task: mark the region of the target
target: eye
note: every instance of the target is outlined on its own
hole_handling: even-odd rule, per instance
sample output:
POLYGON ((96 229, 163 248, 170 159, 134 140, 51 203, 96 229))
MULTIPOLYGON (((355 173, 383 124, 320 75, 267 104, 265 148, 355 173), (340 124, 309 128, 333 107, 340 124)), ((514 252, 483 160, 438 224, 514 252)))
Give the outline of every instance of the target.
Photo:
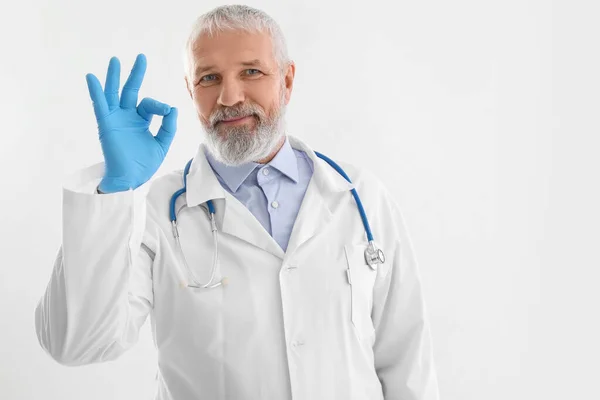
MULTIPOLYGON (((201 83, 206 82, 210 82, 215 81, 212 79, 205 79, 211 77, 216 77, 216 74, 210 74, 202 77, 198 82, 198 84, 201 83)), ((246 75, 252 76, 255 76, 263 73, 261 71, 257 69, 247 69, 243 72, 254 71, 258 72, 256 73, 252 73, 246 75)))
MULTIPOLYGON (((206 82, 207 80, 204 79, 207 77, 215 76, 215 74, 209 74, 211 75, 206 75, 200 79, 200 82, 204 82, 202 81, 206 82)), ((208 81, 210 81, 209 79, 208 81)))

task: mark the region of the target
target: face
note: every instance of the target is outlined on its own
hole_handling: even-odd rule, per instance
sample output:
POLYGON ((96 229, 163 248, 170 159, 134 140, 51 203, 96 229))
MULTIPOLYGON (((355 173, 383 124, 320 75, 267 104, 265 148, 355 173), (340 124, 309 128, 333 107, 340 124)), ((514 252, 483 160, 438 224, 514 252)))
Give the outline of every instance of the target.
POLYGON ((190 55, 191 66, 189 75, 185 77, 187 88, 196 110, 199 119, 206 134, 206 146, 216 159, 228 165, 237 165, 251 161, 259 161, 268 157, 281 145, 285 129, 285 109, 291 96, 295 66, 292 62, 283 74, 280 73, 273 51, 269 33, 249 33, 241 31, 225 31, 211 38, 204 34, 197 39, 190 55))

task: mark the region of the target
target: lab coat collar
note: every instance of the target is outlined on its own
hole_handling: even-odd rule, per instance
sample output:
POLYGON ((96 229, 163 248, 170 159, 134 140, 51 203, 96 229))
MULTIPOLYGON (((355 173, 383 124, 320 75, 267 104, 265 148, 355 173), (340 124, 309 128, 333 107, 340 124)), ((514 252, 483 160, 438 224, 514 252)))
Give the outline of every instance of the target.
POLYGON ((354 184, 349 182, 323 160, 319 158, 311 147, 303 141, 296 137, 288 134, 291 146, 291 147, 305 152, 312 161, 313 167, 313 176, 320 190, 324 193, 336 193, 344 191, 349 191, 354 188, 354 184))
POLYGON ((231 194, 224 190, 206 159, 204 142, 201 144, 191 166, 187 182, 186 201, 189 208, 212 200, 216 210, 216 224, 219 231, 234 236, 283 260, 292 257, 297 249, 329 226, 336 212, 344 206, 352 197, 349 192, 355 185, 350 183, 323 160, 317 157, 314 151, 305 143, 292 135, 288 135, 292 147, 305 152, 313 162, 313 173, 294 224, 286 251, 283 250, 275 240, 245 206, 231 194))
MULTIPOLYGON (((187 180, 187 184, 186 199, 188 207, 196 206, 212 199, 221 199, 226 197, 225 192, 209 163, 206 154, 208 151, 205 144, 201 143, 195 157, 192 162, 187 180)), ((325 193, 334 193, 344 191, 349 191, 354 188, 354 184, 347 181, 336 171, 323 160, 317 157, 314 151, 303 141, 293 135, 287 134, 290 146, 298 150, 304 151, 311 160, 314 168, 313 177, 320 190, 325 193)))

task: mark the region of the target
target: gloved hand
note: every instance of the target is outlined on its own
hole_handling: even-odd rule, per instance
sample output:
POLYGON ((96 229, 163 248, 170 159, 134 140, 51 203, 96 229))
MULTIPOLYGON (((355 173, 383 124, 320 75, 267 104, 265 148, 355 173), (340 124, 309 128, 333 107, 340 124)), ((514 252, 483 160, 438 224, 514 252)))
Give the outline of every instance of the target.
POLYGON ((109 193, 135 189, 150 179, 161 165, 169 149, 175 134, 178 113, 177 109, 150 98, 144 98, 136 108, 139 90, 146 70, 146 56, 139 53, 119 99, 120 64, 118 58, 112 57, 109 63, 104 91, 99 81, 93 74, 87 74, 86 79, 98 126, 98 131, 105 162, 105 174, 99 186, 100 192, 109 193), (163 116, 161 127, 155 137, 149 129, 153 115, 163 116))

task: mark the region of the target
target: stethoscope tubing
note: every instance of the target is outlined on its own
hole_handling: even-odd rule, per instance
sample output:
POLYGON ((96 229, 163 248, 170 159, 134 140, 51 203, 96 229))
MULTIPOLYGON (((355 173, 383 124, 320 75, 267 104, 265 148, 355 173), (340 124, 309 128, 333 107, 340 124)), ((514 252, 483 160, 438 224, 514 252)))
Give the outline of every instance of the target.
MULTIPOLYGON (((193 159, 190 159, 185 166, 183 173, 183 187, 175 192, 172 196, 170 201, 169 210, 173 233, 178 245, 180 254, 184 265, 194 284, 188 284, 182 283, 182 286, 197 288, 213 288, 218 286, 227 284, 227 277, 223 278, 218 282, 212 285, 216 272, 216 268, 218 264, 218 234, 215 219, 215 209, 212 200, 206 201, 210 219, 214 245, 213 264, 210 280, 207 284, 202 284, 197 281, 187 262, 186 258, 181 245, 177 224, 177 214, 175 210, 176 199, 187 191, 187 178, 193 159)), ((372 269, 375 269, 374 265, 385 262, 385 257, 382 251, 375 246, 370 226, 363 206, 359 196, 355 188, 351 188, 351 192, 357 205, 365 230, 369 244, 365 254, 365 258, 372 269)), ((327 156, 315 151, 316 155, 325 161, 350 183, 352 183, 350 179, 342 168, 327 156)))

